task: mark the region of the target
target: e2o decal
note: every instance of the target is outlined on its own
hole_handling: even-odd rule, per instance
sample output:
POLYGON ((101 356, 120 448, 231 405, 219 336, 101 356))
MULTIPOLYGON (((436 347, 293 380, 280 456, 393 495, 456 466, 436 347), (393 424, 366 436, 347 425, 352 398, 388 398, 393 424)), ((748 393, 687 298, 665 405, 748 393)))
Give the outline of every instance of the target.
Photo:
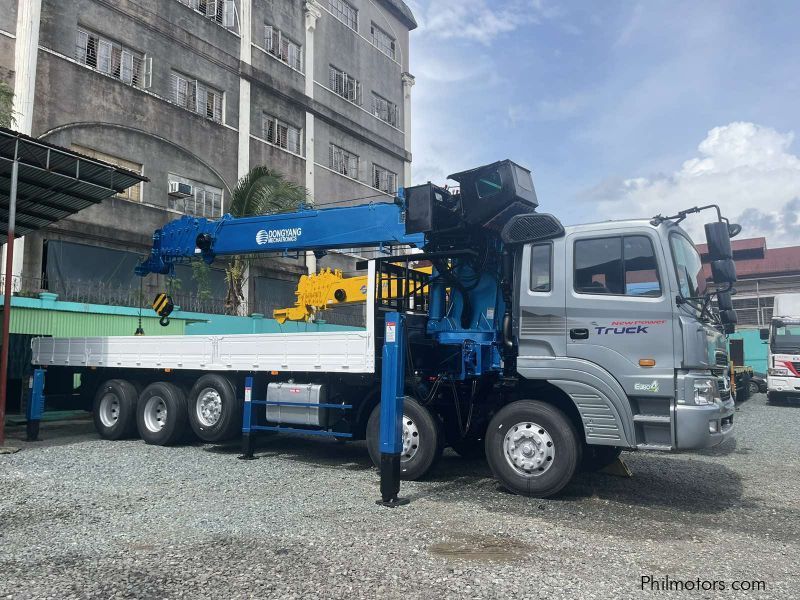
POLYGON ((657 380, 654 380, 650 383, 636 383, 634 386, 634 390, 639 391, 646 391, 655 393, 659 393, 659 384, 657 380))

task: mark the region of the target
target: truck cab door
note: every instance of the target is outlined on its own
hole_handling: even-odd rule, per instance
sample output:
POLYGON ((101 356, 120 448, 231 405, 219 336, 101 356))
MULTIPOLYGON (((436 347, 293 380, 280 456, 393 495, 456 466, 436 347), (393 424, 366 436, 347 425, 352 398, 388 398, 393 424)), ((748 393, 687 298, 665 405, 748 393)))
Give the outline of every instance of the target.
POLYGON ((562 238, 550 241, 525 245, 522 250, 521 267, 518 272, 519 310, 517 315, 519 352, 519 357, 564 357, 566 352, 566 312, 564 300, 566 285, 564 279, 564 242, 562 238))
POLYGON ((593 232, 573 233, 566 237, 566 308, 567 324, 566 355, 595 363, 604 369, 619 382, 631 401, 633 413, 656 414, 666 417, 670 415, 669 404, 661 401, 674 398, 674 375, 672 302, 669 288, 664 251, 658 236, 647 231, 638 231, 631 233, 611 233, 604 235, 593 232))

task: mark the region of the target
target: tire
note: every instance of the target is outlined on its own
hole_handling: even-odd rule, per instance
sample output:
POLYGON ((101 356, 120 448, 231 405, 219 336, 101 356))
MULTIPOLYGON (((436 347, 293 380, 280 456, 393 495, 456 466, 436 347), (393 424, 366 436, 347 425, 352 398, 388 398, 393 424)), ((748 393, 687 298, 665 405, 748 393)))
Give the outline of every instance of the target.
POLYGON ((555 495, 567 485, 574 475, 581 460, 582 445, 579 441, 575 428, 567 416, 555 407, 540 401, 520 400, 503 407, 491 420, 486 436, 486 453, 487 461, 495 477, 510 491, 521 495, 544 498, 555 495))
MULTIPOLYGON (((401 478, 407 480, 416 480, 425 476, 433 467, 441 456, 444 446, 443 441, 444 437, 438 420, 432 413, 413 398, 406 396, 404 400, 403 416, 404 420, 404 445, 401 457, 401 478), (414 444, 412 440, 419 440, 419 444, 414 444)), ((369 454, 375 466, 380 468, 381 457, 380 446, 380 403, 373 410, 368 420, 366 432, 367 445, 369 454)))
POLYGON ((466 438, 451 442, 450 447, 463 458, 468 459, 477 459, 485 457, 485 439, 469 438, 466 438))
POLYGON ((188 431, 187 407, 185 395, 179 387, 169 382, 157 382, 149 385, 142 391, 138 401, 136 414, 139 433, 142 439, 148 444, 163 446, 171 445, 184 440, 188 431))
POLYGON ((95 428, 102 438, 110 440, 119 440, 136 436, 136 413, 138 392, 131 382, 120 379, 113 379, 105 382, 98 388, 93 401, 93 417, 95 428))
POLYGON ((759 393, 760 393, 760 391, 758 383, 751 380, 751 381, 748 382, 748 395, 751 397, 759 393))
POLYGON ((623 449, 622 447, 591 445, 585 445, 583 449, 581 464, 581 471, 592 472, 601 470, 614 462, 620 455, 623 449))
POLYGON ((219 442, 231 439, 241 433, 242 407, 241 403, 237 400, 234 387, 228 378, 217 374, 208 374, 199 378, 189 392, 187 402, 188 418, 191 428, 200 440, 207 442, 219 442))

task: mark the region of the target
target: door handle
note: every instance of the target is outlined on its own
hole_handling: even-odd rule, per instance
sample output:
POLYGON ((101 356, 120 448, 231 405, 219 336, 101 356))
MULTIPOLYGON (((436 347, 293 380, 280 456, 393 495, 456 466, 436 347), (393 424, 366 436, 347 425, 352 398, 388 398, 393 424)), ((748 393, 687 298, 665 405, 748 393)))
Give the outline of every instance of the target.
POLYGON ((574 328, 569 331, 570 338, 574 340, 585 340, 589 338, 589 330, 586 328, 574 328))

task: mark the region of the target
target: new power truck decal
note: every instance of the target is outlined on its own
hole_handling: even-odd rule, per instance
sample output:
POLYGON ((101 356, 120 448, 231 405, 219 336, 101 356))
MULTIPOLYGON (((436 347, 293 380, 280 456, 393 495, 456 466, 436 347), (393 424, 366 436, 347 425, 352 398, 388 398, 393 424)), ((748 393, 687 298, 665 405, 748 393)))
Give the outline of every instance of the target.
POLYGON ((636 320, 634 321, 613 321, 609 326, 598 326, 595 324, 594 330, 597 335, 609 335, 648 334, 650 327, 663 325, 667 320, 636 320))

